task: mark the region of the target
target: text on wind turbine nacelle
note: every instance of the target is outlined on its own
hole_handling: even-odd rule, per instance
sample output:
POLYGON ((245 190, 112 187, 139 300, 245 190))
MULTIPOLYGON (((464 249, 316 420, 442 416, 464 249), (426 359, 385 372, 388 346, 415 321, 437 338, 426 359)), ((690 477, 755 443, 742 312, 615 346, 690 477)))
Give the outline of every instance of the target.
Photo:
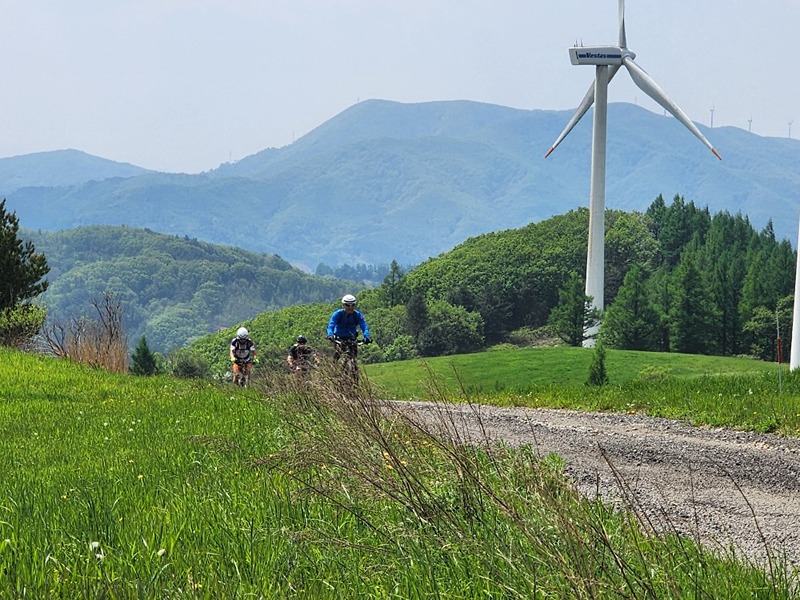
POLYGON ((570 61, 574 65, 601 65, 612 66, 621 65, 624 54, 620 47, 610 46, 588 47, 581 46, 569 48, 570 61))

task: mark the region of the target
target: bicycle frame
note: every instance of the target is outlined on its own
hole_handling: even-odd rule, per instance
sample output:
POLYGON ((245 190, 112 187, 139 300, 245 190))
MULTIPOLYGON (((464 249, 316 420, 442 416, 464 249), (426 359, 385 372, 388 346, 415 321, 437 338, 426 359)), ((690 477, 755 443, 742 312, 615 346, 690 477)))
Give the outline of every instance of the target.
POLYGON ((248 387, 250 380, 250 371, 253 360, 237 359, 234 361, 233 376, 233 383, 242 387, 248 387))
POLYGON ((364 344, 355 338, 334 338, 331 340, 335 347, 335 352, 334 359, 337 360, 341 357, 343 358, 342 368, 346 379, 354 385, 357 385, 359 380, 359 370, 357 358, 358 347, 364 344))

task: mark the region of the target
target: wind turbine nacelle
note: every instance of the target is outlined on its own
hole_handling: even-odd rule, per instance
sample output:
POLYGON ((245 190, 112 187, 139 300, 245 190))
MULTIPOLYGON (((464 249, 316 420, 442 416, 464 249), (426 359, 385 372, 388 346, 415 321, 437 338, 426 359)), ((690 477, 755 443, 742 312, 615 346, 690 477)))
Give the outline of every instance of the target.
POLYGON ((622 61, 624 54, 622 48, 615 46, 598 46, 594 47, 582 46, 569 48, 570 61, 573 65, 616 66, 623 65, 622 61))

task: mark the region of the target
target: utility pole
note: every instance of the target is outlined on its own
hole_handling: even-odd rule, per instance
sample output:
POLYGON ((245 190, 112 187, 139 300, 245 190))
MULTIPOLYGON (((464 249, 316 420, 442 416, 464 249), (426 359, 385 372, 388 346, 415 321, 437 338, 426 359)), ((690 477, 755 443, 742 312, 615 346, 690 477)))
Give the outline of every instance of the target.
POLYGON ((710 110, 711 115, 710 126, 712 129, 714 126, 714 115, 715 109, 712 105, 712 107, 710 110))

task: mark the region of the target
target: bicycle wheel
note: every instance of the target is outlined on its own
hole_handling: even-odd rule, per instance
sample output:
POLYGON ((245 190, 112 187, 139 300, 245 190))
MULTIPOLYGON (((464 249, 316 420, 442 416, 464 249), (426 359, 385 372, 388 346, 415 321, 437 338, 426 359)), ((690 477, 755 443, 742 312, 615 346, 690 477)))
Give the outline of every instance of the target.
POLYGON ((344 365, 345 375, 348 382, 354 386, 357 386, 359 381, 359 371, 357 362, 355 358, 349 355, 345 357, 344 365))

